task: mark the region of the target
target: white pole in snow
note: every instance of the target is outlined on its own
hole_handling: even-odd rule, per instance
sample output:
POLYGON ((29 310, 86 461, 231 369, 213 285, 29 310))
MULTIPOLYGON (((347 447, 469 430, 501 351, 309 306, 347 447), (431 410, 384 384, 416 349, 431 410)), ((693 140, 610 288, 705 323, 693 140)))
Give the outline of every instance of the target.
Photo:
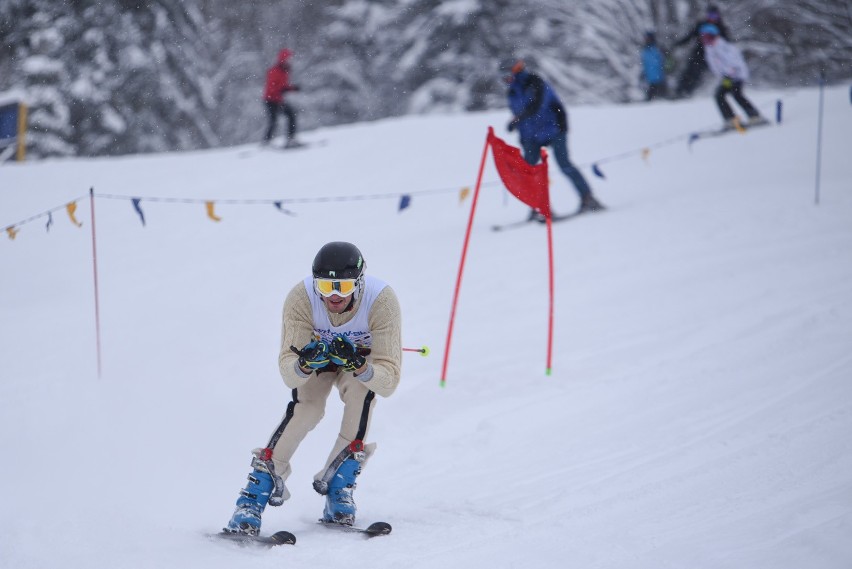
POLYGON ((819 91, 818 129, 817 144, 816 168, 815 189, 815 205, 819 205, 820 189, 821 156, 822 134, 823 118, 825 77, 824 72, 820 72, 819 91))

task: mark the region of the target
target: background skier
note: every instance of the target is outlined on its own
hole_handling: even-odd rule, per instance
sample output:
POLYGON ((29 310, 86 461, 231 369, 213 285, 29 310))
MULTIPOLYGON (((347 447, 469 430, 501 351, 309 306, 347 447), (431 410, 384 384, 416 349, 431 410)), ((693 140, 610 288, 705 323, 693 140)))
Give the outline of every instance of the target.
POLYGON ((290 67, 289 60, 293 53, 288 49, 283 49, 279 52, 276 64, 269 68, 267 72, 264 94, 264 101, 268 116, 268 125, 264 140, 265 145, 270 142, 274 134, 279 113, 284 114, 288 120, 287 139, 286 146, 290 147, 300 145, 295 137, 297 128, 295 112, 291 105, 284 101, 284 93, 290 91, 298 91, 298 87, 290 83, 290 67))
POLYGON ((704 18, 698 21, 686 35, 674 42, 675 47, 691 44, 692 49, 687 57, 684 67, 679 77, 675 93, 677 97, 689 97, 698 85, 706 68, 704 53, 704 47, 700 39, 700 27, 705 24, 712 24, 717 26, 720 35, 726 40, 730 40, 727 28, 722 21, 721 13, 716 5, 709 5, 706 11, 704 18))
POLYGON ((395 292, 383 281, 364 274, 365 262, 357 247, 347 242, 333 242, 322 246, 312 263, 312 275, 295 285, 284 301, 279 369, 284 382, 292 391, 292 398, 281 421, 265 447, 254 450, 248 486, 242 490, 225 531, 257 535, 261 526, 261 517, 266 505, 280 506, 290 495, 284 484, 291 471, 291 458, 306 435, 320 422, 332 387, 336 387, 344 404, 341 428, 325 465, 315 476, 314 489, 327 498, 322 520, 331 524, 354 525, 356 510, 353 495, 355 481, 366 461, 375 451, 375 443, 365 444, 377 395, 388 397, 395 391, 400 379, 401 357, 401 311, 395 292))
POLYGON ((640 57, 642 66, 642 77, 647 84, 645 101, 660 97, 667 97, 667 91, 665 61, 665 56, 657 44, 656 35, 653 31, 647 31, 644 36, 644 44, 640 53, 640 57))
POLYGON ((724 120, 726 128, 736 128, 738 119, 726 99, 727 95, 731 94, 735 100, 743 109, 748 117, 748 125, 752 126, 768 122, 759 113, 745 96, 743 92, 743 84, 749 77, 749 69, 742 54, 738 48, 721 37, 719 28, 712 24, 705 24, 700 29, 700 37, 704 47, 704 53, 708 67, 721 81, 715 92, 715 99, 724 120))
MULTIPOLYGON (((567 112, 552 87, 539 76, 528 71, 523 61, 516 58, 510 58, 500 63, 500 70, 504 75, 504 80, 508 85, 507 98, 513 117, 507 127, 510 132, 517 129, 520 136, 520 142, 525 160, 532 165, 539 163, 541 147, 550 146, 555 159, 560 169, 573 184, 580 197, 579 213, 604 209, 593 195, 591 189, 582 174, 571 162, 568 155, 567 140, 568 125, 567 112)), ((532 220, 542 215, 534 210, 529 214, 532 220)))

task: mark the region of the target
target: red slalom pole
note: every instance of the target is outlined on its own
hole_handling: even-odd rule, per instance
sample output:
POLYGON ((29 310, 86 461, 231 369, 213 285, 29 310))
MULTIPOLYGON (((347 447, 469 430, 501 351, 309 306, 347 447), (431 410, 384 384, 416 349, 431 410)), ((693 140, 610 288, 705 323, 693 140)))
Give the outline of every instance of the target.
POLYGON ((446 373, 448 362, 455 315, 469 241, 483 175, 488 151, 490 144, 490 137, 493 133, 493 128, 489 127, 485 145, 483 151, 469 218, 465 236, 460 264, 453 298, 446 342, 442 366, 440 382, 441 387, 444 387, 446 382, 446 373))
MULTIPOLYGON (((554 319, 554 299, 555 295, 554 262, 554 252, 552 230, 552 212, 550 203, 549 188, 548 182, 546 197, 546 226, 548 250, 548 274, 549 297, 548 328, 546 358, 546 368, 545 372, 547 376, 551 376, 552 368, 553 337, 554 319)), ((548 153, 543 147, 541 150, 541 160, 546 172, 548 167, 548 153)))
POLYGON ((96 334, 96 349, 98 377, 100 379, 102 370, 101 357, 101 344, 99 314, 99 296, 96 241, 95 214, 93 187, 90 187, 90 199, 92 246, 93 269, 94 281, 95 320, 96 334))
POLYGON ((546 368, 546 375, 550 377, 552 369, 553 336, 554 320, 554 272, 553 249, 552 226, 552 212, 546 216, 548 249, 549 291, 548 339, 547 342, 546 368))

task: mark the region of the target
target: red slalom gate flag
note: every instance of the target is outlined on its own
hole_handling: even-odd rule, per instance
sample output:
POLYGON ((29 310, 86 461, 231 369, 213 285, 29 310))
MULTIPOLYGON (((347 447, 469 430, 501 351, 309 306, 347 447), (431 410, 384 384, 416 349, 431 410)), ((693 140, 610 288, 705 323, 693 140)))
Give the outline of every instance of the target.
POLYGON ((498 173, 507 189, 521 201, 543 214, 546 218, 549 274, 549 309, 547 351, 545 374, 550 376, 552 367, 554 308, 554 281, 553 258, 552 221, 550 207, 547 168, 547 153, 542 149, 542 162, 534 166, 527 163, 518 149, 509 145, 494 134, 493 128, 489 127, 481 159, 465 236, 451 309, 440 380, 441 387, 445 386, 456 311, 473 223, 489 147, 491 148, 498 173))
POLYGON ((494 134, 493 128, 489 128, 488 137, 488 143, 492 149, 495 165, 499 175, 507 189, 522 202, 537 210, 547 217, 551 217, 549 198, 547 155, 542 149, 542 161, 536 165, 530 165, 521 154, 519 149, 508 144, 494 134))
POLYGON ((550 209, 547 152, 541 149, 541 162, 533 166, 526 162, 519 149, 508 144, 494 134, 493 129, 489 127, 488 144, 491 148, 497 170, 506 188, 522 202, 537 210, 545 216, 547 229, 549 285, 548 337, 545 374, 550 376, 552 368, 554 314, 554 263, 552 231, 552 218, 550 209))

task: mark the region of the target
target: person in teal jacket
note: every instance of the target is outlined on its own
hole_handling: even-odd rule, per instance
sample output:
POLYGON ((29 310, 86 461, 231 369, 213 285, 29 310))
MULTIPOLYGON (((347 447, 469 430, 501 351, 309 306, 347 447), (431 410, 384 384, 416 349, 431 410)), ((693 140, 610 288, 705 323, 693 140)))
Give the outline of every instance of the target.
MULTIPOLYGON (((508 131, 518 130, 524 159, 530 164, 535 165, 540 161, 540 148, 549 146, 560 169, 573 184, 580 197, 579 213, 605 209, 594 196, 590 187, 580 171, 571 162, 568 155, 567 141, 568 123, 566 110, 552 87, 539 76, 528 71, 524 62, 516 57, 501 61, 500 70, 504 75, 504 80, 508 85, 507 98, 513 117, 508 126, 508 131)), ((541 220, 541 213, 534 210, 530 213, 530 218, 541 220)))
POLYGON ((640 55, 642 67, 643 79, 647 85, 646 94, 646 101, 661 97, 667 97, 667 90, 665 64, 665 57, 657 44, 655 31, 646 31, 644 38, 644 44, 640 55))

